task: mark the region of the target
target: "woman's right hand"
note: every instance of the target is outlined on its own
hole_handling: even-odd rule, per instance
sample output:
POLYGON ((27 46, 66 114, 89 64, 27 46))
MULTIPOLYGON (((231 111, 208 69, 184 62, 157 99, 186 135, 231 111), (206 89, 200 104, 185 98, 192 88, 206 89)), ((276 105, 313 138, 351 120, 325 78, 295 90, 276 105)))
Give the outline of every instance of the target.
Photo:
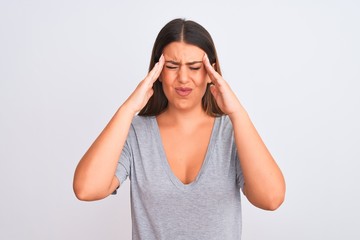
POLYGON ((82 158, 79 163, 75 171, 73 185, 76 196, 81 200, 89 201, 101 199, 109 195, 118 187, 120 183, 116 176, 114 176, 123 147, 127 138, 130 126, 134 115, 144 107, 153 93, 152 87, 154 83, 158 78, 162 70, 165 61, 162 55, 158 62, 154 67, 140 83, 122 106, 118 110, 107 125, 82 158))
POLYGON ((136 114, 138 112, 144 107, 150 98, 153 94, 153 88, 152 88, 155 81, 157 80, 161 73, 164 65, 165 60, 163 55, 162 54, 158 62, 157 62, 153 68, 147 75, 138 85, 134 91, 125 102, 124 104, 136 114))

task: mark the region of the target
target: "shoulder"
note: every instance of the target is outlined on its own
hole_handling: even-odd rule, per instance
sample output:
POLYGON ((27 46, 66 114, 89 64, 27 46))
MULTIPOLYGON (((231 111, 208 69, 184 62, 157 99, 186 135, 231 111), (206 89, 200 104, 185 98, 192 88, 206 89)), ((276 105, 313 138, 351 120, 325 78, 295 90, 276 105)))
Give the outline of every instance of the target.
POLYGON ((137 146, 136 145, 141 141, 145 141, 146 143, 146 139, 153 138, 153 137, 156 133, 155 129, 154 124, 155 117, 140 116, 136 115, 133 119, 130 126, 127 138, 127 142, 131 145, 137 146))
POLYGON ((228 115, 222 115, 217 118, 217 122, 218 122, 219 129, 225 129, 232 130, 233 126, 232 127, 232 123, 228 115))
POLYGON ((137 132, 149 132, 153 129, 154 121, 156 121, 155 116, 142 116, 136 115, 133 119, 131 125, 131 127, 132 131, 137 132))
POLYGON ((232 124, 231 123, 230 119, 228 115, 223 115, 218 117, 217 117, 222 124, 230 124, 228 123, 232 124))
POLYGON ((218 117, 217 116, 216 121, 214 127, 214 135, 217 136, 218 139, 231 139, 233 136, 233 128, 232 123, 230 119, 227 115, 223 115, 218 117))
POLYGON ((138 115, 134 116, 134 117, 132 121, 132 125, 136 125, 134 126, 140 125, 144 125, 151 124, 152 120, 154 120, 155 116, 141 116, 138 115))

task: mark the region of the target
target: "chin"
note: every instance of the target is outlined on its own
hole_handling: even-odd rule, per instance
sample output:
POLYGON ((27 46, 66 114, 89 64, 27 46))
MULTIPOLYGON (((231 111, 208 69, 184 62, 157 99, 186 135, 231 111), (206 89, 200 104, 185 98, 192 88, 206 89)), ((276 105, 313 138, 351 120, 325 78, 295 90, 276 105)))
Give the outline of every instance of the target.
POLYGON ((176 102, 172 104, 172 107, 177 110, 182 111, 189 111, 194 110, 199 108, 203 109, 202 108, 201 104, 195 104, 189 102, 189 101, 179 100, 181 101, 176 101, 176 102))

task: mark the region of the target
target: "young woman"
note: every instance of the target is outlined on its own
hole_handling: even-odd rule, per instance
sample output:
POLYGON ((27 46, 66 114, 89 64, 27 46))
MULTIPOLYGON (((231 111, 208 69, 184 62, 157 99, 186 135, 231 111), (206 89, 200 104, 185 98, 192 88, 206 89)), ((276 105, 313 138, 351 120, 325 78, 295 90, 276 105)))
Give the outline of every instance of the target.
POLYGON ((265 210, 275 210, 282 204, 285 194, 285 184, 283 175, 255 129, 247 113, 226 81, 222 78, 216 50, 210 34, 199 24, 181 19, 175 19, 164 26, 158 35, 153 48, 148 75, 139 84, 135 90, 120 107, 103 131, 82 158, 77 167, 74 178, 74 192, 80 200, 90 201, 104 198, 111 194, 129 177, 131 181, 131 194, 133 233, 133 239, 241 239, 241 211, 240 188, 252 204, 265 210))

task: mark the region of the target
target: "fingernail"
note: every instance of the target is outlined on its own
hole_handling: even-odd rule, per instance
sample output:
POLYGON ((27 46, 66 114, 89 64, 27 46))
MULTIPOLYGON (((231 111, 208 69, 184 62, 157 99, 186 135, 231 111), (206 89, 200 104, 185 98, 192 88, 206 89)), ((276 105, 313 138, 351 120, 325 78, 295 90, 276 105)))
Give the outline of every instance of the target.
POLYGON ((163 54, 162 54, 159 60, 160 61, 162 61, 164 58, 163 54))

